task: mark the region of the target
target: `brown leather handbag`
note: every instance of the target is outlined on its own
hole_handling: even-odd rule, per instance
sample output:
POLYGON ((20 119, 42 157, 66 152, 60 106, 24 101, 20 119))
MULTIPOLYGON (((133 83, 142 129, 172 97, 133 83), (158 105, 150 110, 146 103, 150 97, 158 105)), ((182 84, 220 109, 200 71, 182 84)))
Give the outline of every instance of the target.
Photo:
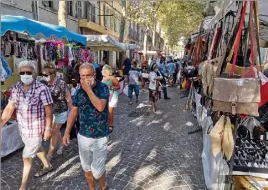
MULTIPOLYGON (((213 111, 219 111, 232 113, 233 115, 238 114, 244 114, 254 116, 259 116, 258 109, 258 105, 260 101, 260 84, 259 79, 253 78, 241 78, 237 79, 231 78, 233 79, 223 78, 214 78, 214 86, 212 100, 213 98, 213 111)), ((242 10, 241 15, 238 32, 235 40, 234 49, 234 54, 230 76, 234 76, 235 65, 236 61, 241 38, 246 9, 247 5, 247 1, 245 1, 242 10)), ((251 54, 255 55, 254 54, 254 48, 252 44, 251 46, 251 54)), ((251 37, 251 45, 253 42, 253 37, 251 37)), ((251 8, 251 13, 253 10, 251 8)))

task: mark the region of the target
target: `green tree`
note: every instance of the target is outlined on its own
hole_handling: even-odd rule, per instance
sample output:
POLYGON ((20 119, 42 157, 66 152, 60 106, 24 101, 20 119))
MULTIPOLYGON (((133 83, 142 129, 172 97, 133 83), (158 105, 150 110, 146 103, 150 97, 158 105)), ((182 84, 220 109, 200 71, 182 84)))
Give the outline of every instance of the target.
POLYGON ((178 42, 180 37, 186 37, 190 36, 190 34, 198 30, 203 18, 203 17, 202 13, 204 9, 205 4, 200 2, 180 1, 169 1, 171 2, 166 2, 162 3, 158 11, 158 18, 162 28, 165 33, 165 37, 167 40, 170 46, 175 46, 178 42))
POLYGON ((138 24, 142 25, 146 28, 144 38, 144 46, 145 58, 147 55, 147 43, 148 33, 150 29, 154 30, 155 29, 157 14, 158 16, 158 11, 162 3, 162 1, 158 1, 138 0, 130 0, 128 5, 127 10, 128 15, 127 16, 129 21, 133 21, 138 24))

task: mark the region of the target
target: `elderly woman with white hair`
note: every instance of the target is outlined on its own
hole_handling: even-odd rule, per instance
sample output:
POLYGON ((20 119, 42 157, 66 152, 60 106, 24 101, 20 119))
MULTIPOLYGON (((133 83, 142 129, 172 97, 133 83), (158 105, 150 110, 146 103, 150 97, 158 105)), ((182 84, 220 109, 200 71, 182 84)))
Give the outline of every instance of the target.
POLYGON ((44 166, 34 176, 39 177, 46 174, 52 170, 52 166, 46 157, 45 151, 41 145, 42 140, 48 141, 51 135, 52 117, 52 106, 53 100, 49 89, 43 84, 36 80, 35 66, 34 62, 30 61, 24 61, 19 63, 19 73, 21 81, 20 81, 14 85, 11 91, 11 95, 8 104, 2 114, 1 121, 1 127, 4 127, 7 122, 16 108, 16 113, 20 132, 23 143, 24 141, 23 160, 23 165, 24 163, 22 181, 20 188, 20 190, 26 190, 27 183, 32 166, 32 159, 36 156, 38 156, 44 166))

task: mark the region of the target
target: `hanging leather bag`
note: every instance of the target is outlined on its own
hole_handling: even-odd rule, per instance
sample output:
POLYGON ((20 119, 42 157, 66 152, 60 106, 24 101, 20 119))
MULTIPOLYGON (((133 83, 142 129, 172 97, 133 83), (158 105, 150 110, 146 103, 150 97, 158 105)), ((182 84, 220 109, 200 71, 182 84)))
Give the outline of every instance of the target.
MULTIPOLYGON (((232 78, 214 78, 214 86, 212 100, 213 98, 213 111, 219 111, 231 113, 234 115, 238 114, 242 114, 254 116, 259 116, 258 109, 258 105, 260 101, 260 83, 259 79, 253 78, 243 78, 235 79, 233 78, 234 74, 235 66, 242 33, 243 24, 244 22, 246 9, 247 5, 247 1, 245 1, 242 10, 241 15, 237 37, 235 41, 234 50, 234 54, 230 76, 232 78)), ((253 38, 251 38, 251 55, 254 51, 253 42, 253 38)))

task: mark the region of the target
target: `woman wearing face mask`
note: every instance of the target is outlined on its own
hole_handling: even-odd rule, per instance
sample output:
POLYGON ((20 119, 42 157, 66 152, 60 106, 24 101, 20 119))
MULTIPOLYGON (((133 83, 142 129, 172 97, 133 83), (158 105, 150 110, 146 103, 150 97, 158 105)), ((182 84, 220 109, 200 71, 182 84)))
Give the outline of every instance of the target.
POLYGON ((157 63, 153 63, 150 70, 151 70, 149 74, 149 99, 152 104, 152 108, 154 113, 156 112, 156 103, 159 99, 160 98, 160 94, 161 90, 159 88, 161 87, 160 82, 163 78, 162 76, 157 76, 158 68, 156 64, 157 63))
POLYGON ((109 104, 109 113, 108 118, 110 134, 113 130, 113 118, 114 114, 113 111, 116 106, 117 106, 119 94, 120 85, 118 80, 113 76, 112 75, 113 72, 111 67, 109 65, 105 65, 102 70, 103 79, 102 82, 106 84, 108 87, 110 91, 109 104))
POLYGON ((57 154, 62 154, 64 146, 62 142, 62 138, 60 133, 60 129, 62 125, 66 122, 68 113, 68 107, 70 111, 71 110, 72 104, 71 95, 66 82, 64 81, 60 78, 56 76, 56 70, 54 64, 50 63, 47 63, 43 68, 42 72, 43 78, 47 84, 51 92, 51 93, 53 100, 53 124, 52 129, 53 127, 49 150, 47 156, 50 161, 52 157, 56 146, 59 142, 59 147, 57 151, 57 154))

